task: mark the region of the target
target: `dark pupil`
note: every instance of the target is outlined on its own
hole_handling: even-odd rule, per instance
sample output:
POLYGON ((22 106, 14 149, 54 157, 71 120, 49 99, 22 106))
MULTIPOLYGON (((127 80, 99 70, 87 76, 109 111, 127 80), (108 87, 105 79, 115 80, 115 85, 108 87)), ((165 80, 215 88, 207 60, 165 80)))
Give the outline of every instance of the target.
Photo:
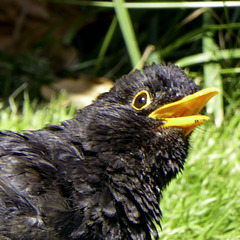
POLYGON ((141 94, 136 98, 135 103, 135 107, 140 108, 144 106, 147 102, 147 96, 144 92, 143 94, 141 94))

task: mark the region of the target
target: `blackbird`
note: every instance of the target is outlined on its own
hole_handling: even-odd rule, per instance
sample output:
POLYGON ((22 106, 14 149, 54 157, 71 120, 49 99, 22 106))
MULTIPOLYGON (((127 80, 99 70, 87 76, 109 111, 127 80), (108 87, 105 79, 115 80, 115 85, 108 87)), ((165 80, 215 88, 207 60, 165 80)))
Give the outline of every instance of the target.
POLYGON ((157 226, 160 226, 161 212, 159 205, 162 191, 172 178, 182 171, 189 147, 188 137, 193 129, 209 119, 199 113, 209 99, 219 92, 214 88, 210 88, 202 90, 178 67, 170 64, 153 64, 144 67, 142 71, 138 70, 117 80, 114 86, 109 92, 101 94, 92 104, 80 110, 73 119, 64 121, 59 125, 48 125, 43 129, 21 133, 6 131, 0 131, 0 239, 45 239, 56 240, 72 239, 91 240, 119 239, 129 240, 158 238, 157 226))

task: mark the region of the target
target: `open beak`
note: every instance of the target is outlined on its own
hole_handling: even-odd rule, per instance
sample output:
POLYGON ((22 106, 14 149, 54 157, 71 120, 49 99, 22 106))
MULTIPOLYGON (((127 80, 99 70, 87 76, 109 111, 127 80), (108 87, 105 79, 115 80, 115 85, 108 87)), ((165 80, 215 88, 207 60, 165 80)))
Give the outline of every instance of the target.
POLYGON ((215 88, 206 88, 195 93, 187 96, 180 100, 172 103, 167 104, 153 111, 149 116, 149 117, 162 120, 165 123, 160 127, 169 128, 180 128, 185 130, 185 136, 189 135, 193 129, 210 119, 209 117, 199 114, 209 100, 213 97, 219 93, 219 90, 215 88))

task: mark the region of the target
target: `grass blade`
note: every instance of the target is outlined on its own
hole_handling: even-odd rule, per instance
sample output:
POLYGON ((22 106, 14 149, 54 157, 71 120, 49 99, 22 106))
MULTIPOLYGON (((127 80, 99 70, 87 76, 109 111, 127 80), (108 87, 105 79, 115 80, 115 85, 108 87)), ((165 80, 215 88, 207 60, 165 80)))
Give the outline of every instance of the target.
POLYGON ((95 67, 95 73, 99 70, 102 62, 104 58, 106 52, 108 48, 110 43, 115 30, 117 25, 117 19, 118 18, 114 17, 107 33, 104 40, 99 53, 95 67))
MULTIPOLYGON (((203 67, 204 73, 204 79, 205 87, 214 87, 212 86, 219 88, 222 92, 222 78, 220 72, 221 66, 219 63, 215 62, 208 62, 210 63, 205 63, 203 67)), ((223 97, 220 93, 217 96, 208 103, 206 107, 208 113, 213 113, 213 114, 215 118, 215 123, 218 128, 221 124, 222 124, 224 116, 223 111, 224 111, 223 102, 223 97)), ((213 55, 214 55, 215 52, 219 51, 217 44, 214 41, 212 32, 207 32, 209 33, 204 36, 203 37, 202 41, 203 47, 203 52, 208 53, 208 52, 213 55)), ((203 20, 204 24, 211 24, 212 22, 212 17, 209 11, 203 14, 203 20)))
POLYGON ((136 38, 133 28, 132 24, 128 10, 124 7, 124 0, 114 0, 112 1, 116 4, 114 6, 116 14, 122 33, 131 61, 133 69, 136 65, 137 65, 141 58, 141 55, 136 38))

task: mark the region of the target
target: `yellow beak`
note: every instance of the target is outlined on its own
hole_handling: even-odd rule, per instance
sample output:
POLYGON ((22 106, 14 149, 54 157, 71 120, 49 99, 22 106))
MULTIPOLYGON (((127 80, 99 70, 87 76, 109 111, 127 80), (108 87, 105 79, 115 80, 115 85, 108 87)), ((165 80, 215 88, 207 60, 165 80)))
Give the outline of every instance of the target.
POLYGON ((185 134, 186 136, 191 133, 192 130, 203 123, 210 119, 209 117, 199 114, 209 100, 213 97, 219 93, 219 90, 215 88, 206 88, 195 93, 187 96, 180 100, 172 103, 167 104, 153 111, 149 116, 149 117, 157 119, 161 119, 164 123, 161 127, 168 128, 172 127, 173 128, 180 128, 185 130, 185 134))

